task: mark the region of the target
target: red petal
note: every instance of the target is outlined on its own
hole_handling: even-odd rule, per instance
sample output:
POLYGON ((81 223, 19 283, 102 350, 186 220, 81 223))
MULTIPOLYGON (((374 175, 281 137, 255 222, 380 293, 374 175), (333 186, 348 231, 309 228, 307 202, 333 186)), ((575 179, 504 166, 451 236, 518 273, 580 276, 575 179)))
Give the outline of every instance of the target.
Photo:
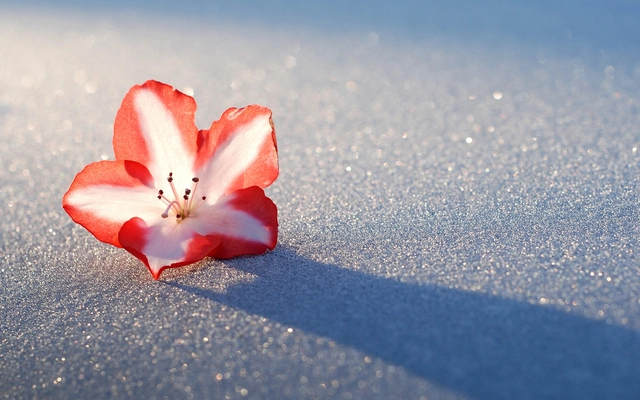
POLYGON ((253 186, 264 188, 270 185, 277 177, 279 172, 276 139, 270 109, 256 105, 251 105, 241 109, 231 108, 224 112, 219 121, 213 122, 209 130, 200 131, 198 139, 198 157, 195 168, 200 169, 213 158, 218 157, 227 147, 226 145, 234 140, 249 140, 259 147, 256 157, 247 165, 242 173, 230 182, 223 194, 228 194, 237 190, 253 186), (251 126, 252 123, 259 126, 258 132, 243 139, 236 139, 241 132, 243 127, 251 126), (258 123, 262 120, 263 124, 258 123))
POLYGON ((269 233, 269 239, 268 243, 263 243, 245 240, 240 238, 222 234, 215 235, 220 238, 220 244, 207 255, 217 258, 225 259, 243 255, 263 254, 267 249, 271 250, 276 247, 278 230, 277 208, 273 202, 266 196, 261 188, 254 186, 237 191, 232 194, 233 198, 227 203, 237 210, 242 211, 262 222, 263 228, 269 233))
POLYGON ((83 226, 99 240, 121 248, 118 238, 118 233, 123 224, 127 219, 122 220, 117 217, 109 218, 100 215, 86 207, 85 201, 79 201, 77 195, 97 187, 124 188, 129 188, 133 189, 142 187, 151 189, 150 198, 153 198, 152 178, 148 170, 141 164, 131 161, 102 161, 88 165, 76 176, 69 189, 63 198, 63 207, 75 222, 83 226))
POLYGON ((194 122, 194 115, 196 108, 196 104, 193 98, 182 93, 165 84, 150 80, 141 85, 137 85, 130 89, 124 99, 115 119, 113 143, 116 160, 131 160, 136 161, 146 166, 156 178, 164 179, 169 172, 177 172, 182 168, 192 169, 193 158, 188 160, 189 155, 196 156, 198 131, 194 122), (168 170, 161 169, 160 165, 168 170), (180 165, 184 163, 191 165, 180 165))
MULTIPOLYGON (((187 249, 184 254, 180 255, 180 259, 166 265, 151 265, 148 258, 153 256, 152 251, 149 246, 152 234, 151 230, 158 227, 150 227, 140 218, 135 217, 126 222, 122 227, 119 233, 119 239, 123 247, 147 266, 153 277, 157 280, 165 269, 170 268, 175 268, 194 263, 206 257, 208 252, 219 244, 219 238, 212 236, 205 236, 194 233, 189 240, 187 249)), ((170 243, 167 245, 179 245, 179 243, 170 243)))

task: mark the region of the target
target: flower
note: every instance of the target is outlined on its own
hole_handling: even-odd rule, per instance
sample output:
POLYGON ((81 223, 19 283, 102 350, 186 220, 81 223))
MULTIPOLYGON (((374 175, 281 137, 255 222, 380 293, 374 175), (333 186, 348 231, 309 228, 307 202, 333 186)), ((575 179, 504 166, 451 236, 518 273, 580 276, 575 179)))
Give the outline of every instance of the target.
POLYGON ((83 226, 99 240, 127 250, 146 265, 156 280, 165 268, 175 268, 199 261, 205 257, 229 258, 241 255, 259 254, 275 247, 277 239, 277 208, 262 190, 275 180, 279 172, 276 141, 270 110, 258 105, 229 109, 207 130, 197 130, 194 120, 196 105, 194 99, 160 82, 148 81, 132 88, 125 97, 115 119, 113 143, 115 160, 90 163, 75 178, 63 199, 63 207, 75 222, 83 226))

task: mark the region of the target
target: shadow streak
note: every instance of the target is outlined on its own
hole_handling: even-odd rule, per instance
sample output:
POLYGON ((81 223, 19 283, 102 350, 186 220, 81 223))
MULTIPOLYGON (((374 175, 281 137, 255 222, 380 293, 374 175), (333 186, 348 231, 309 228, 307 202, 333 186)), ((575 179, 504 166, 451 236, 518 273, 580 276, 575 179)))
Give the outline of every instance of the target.
POLYGON ((479 399, 552 398, 640 398, 640 334, 631 330, 544 307, 483 294, 465 292, 433 286, 404 283, 313 261, 297 255, 290 249, 280 246, 271 253, 261 257, 234 260, 227 262, 230 267, 257 275, 254 281, 233 286, 224 293, 174 282, 165 283, 198 296, 235 307, 335 341, 341 344, 400 366, 417 375, 438 384, 479 399))

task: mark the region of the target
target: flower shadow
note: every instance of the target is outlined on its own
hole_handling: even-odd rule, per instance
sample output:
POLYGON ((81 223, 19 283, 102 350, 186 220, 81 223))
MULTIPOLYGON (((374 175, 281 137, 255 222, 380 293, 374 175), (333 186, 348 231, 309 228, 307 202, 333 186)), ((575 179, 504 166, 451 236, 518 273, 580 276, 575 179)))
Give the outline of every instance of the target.
POLYGON ((516 398, 633 398, 640 393, 640 334, 632 330, 565 313, 552 308, 524 303, 485 294, 472 293, 429 285, 406 283, 314 261, 296 254, 292 249, 278 246, 274 251, 262 257, 244 258, 229 261, 228 266, 258 276, 253 281, 241 283, 231 287, 224 293, 176 282, 163 281, 168 285, 184 290, 194 295, 231 306, 318 335, 329 338, 341 344, 400 366, 416 375, 453 390, 479 399, 516 398))

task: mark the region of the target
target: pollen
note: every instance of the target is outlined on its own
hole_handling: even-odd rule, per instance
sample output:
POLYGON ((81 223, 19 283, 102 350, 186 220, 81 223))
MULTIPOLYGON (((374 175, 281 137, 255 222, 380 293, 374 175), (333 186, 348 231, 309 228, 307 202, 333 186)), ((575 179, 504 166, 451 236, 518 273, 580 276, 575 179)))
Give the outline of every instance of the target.
POLYGON ((167 181, 169 184, 174 198, 167 197, 162 189, 158 191, 157 198, 161 200, 166 206, 164 212, 160 215, 164 218, 168 218, 169 215, 175 213, 176 219, 179 223, 191 215, 206 200, 206 196, 202 195, 200 198, 201 200, 194 203, 194 200, 198 186, 199 178, 194 176, 191 180, 192 182, 191 188, 184 188, 184 195, 179 196, 174 183, 173 173, 170 172, 167 181))

